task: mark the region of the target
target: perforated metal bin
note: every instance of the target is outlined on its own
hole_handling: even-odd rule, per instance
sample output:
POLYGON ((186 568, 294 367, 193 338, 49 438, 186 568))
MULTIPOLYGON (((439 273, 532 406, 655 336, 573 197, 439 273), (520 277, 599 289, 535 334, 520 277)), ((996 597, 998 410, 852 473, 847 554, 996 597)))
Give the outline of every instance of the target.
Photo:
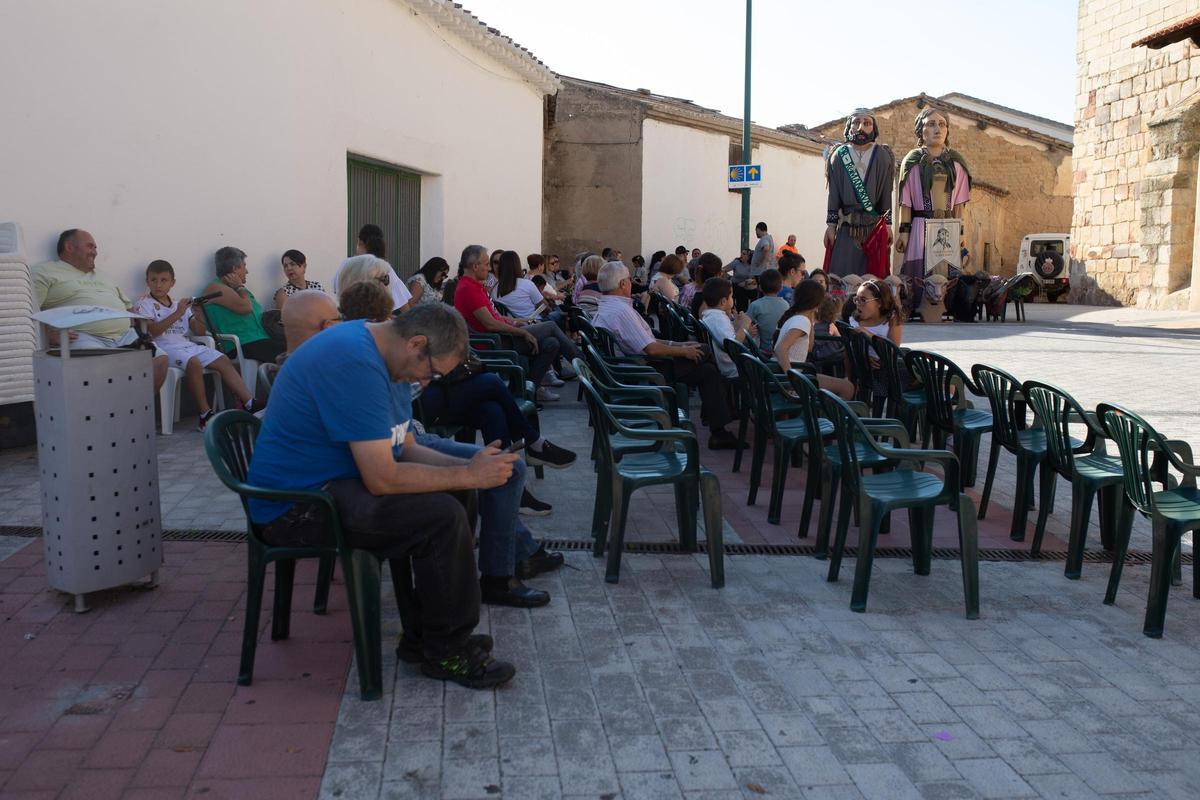
POLYGON ((73 350, 65 357, 51 349, 34 355, 35 401, 46 569, 50 587, 75 595, 76 611, 86 611, 84 594, 148 578, 153 585, 162 562, 161 522, 154 418, 153 366, 149 350, 73 350))

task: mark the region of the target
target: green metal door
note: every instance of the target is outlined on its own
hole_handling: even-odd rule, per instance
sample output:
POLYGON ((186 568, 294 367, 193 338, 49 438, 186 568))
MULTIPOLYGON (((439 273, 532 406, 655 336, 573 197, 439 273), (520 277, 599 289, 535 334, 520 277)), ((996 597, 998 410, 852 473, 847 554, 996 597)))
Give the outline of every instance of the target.
POLYGON ((381 162, 348 155, 347 166, 348 190, 348 253, 354 254, 358 232, 364 224, 373 223, 381 227, 387 246, 387 259, 403 279, 411 276, 420 266, 420 175, 381 162))

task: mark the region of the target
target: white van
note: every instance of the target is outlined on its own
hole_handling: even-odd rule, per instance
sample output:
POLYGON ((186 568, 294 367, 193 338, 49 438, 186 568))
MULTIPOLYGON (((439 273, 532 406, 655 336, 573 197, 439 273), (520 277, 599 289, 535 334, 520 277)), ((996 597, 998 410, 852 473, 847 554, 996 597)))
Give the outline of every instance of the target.
POLYGON ((1047 302, 1056 302, 1059 296, 1066 295, 1070 291, 1069 268, 1069 252, 1070 235, 1065 233, 1043 233, 1026 235, 1021 242, 1016 273, 1031 273, 1045 295, 1047 302))

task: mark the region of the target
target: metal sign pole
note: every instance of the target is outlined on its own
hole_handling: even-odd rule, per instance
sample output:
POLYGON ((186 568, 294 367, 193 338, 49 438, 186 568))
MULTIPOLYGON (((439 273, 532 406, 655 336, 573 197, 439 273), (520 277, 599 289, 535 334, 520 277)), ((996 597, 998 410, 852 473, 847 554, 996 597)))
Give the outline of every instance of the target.
MULTIPOLYGON (((745 55, 744 109, 743 118, 743 165, 751 164, 752 155, 751 136, 751 72, 752 24, 752 0, 746 0, 745 55)), ((741 249, 750 248, 750 188, 741 188, 741 249)))

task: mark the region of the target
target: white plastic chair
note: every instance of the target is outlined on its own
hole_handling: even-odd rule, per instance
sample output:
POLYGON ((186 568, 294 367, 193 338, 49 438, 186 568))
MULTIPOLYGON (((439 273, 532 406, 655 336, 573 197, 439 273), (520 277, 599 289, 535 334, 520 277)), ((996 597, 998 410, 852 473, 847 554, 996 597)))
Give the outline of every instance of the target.
MULTIPOLYGON (((169 367, 162 387, 159 393, 161 428, 162 435, 173 435, 174 423, 180 419, 181 390, 185 371, 176 367, 169 367)), ((223 382, 219 373, 206 369, 205 374, 212 377, 214 386, 213 408, 218 411, 223 410, 224 404, 223 382)), ((211 347, 216 347, 213 338, 209 336, 189 336, 194 342, 211 347)))
POLYGON ((228 356, 238 366, 241 376, 249 391, 251 396, 255 396, 256 390, 259 362, 253 359, 248 359, 244 357, 240 340, 237 335, 216 333, 214 339, 232 344, 234 348, 234 353, 228 356))

